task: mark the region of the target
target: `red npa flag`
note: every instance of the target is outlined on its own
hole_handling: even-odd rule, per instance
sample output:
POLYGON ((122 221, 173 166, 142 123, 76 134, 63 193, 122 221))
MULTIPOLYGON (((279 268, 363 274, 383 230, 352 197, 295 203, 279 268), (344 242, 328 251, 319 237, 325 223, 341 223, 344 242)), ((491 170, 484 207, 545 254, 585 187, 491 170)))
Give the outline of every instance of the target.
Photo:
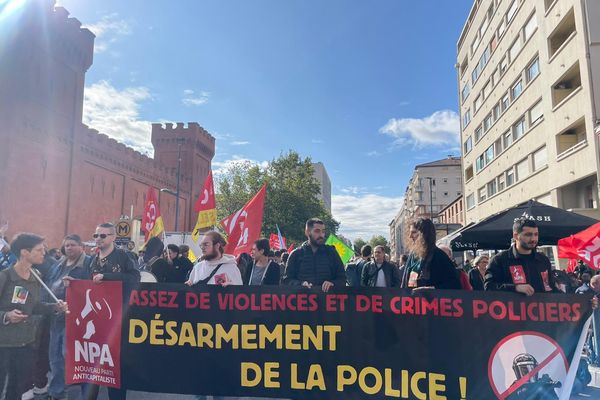
POLYGON ((264 184, 257 194, 240 210, 233 215, 225 219, 226 223, 224 226, 227 233, 229 232, 228 243, 225 249, 225 253, 237 256, 242 253, 250 253, 253 242, 259 239, 263 220, 264 204, 266 193, 266 184, 264 184))
POLYGON ((558 258, 564 258, 575 259, 584 261, 587 265, 596 270, 600 269, 600 223, 598 223, 578 233, 562 239, 558 240, 558 258))
POLYGON ((66 323, 66 340, 65 371, 65 382, 69 384, 92 383, 115 388, 121 388, 121 370, 120 359, 122 328, 122 283, 118 281, 106 281, 99 285, 89 280, 74 280, 67 289, 66 296, 70 312, 65 315, 66 323))

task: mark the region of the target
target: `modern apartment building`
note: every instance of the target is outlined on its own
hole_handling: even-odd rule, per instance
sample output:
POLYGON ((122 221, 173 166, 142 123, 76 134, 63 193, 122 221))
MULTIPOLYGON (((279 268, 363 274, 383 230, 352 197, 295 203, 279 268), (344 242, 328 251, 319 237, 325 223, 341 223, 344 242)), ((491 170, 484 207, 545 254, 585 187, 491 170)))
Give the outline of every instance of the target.
POLYGON ((402 241, 406 223, 420 217, 431 218, 437 223, 438 213, 454 200, 462 194, 461 162, 460 158, 449 156, 448 158, 418 165, 414 168, 414 172, 406 188, 403 205, 394 219, 390 223, 390 246, 392 259, 396 259, 402 254, 406 252, 402 241))
POLYGON ((326 208, 331 212, 331 181, 327 172, 322 162, 312 163, 314 170, 314 175, 315 179, 319 182, 320 188, 320 192, 319 199, 322 200, 326 208))
POLYGON ((467 223, 480 220, 494 213, 532 198, 544 203, 589 214, 598 211, 598 176, 599 156, 598 145, 600 98, 600 0, 476 0, 458 42, 457 72, 458 76, 461 122, 462 162, 464 181, 464 199, 467 223))

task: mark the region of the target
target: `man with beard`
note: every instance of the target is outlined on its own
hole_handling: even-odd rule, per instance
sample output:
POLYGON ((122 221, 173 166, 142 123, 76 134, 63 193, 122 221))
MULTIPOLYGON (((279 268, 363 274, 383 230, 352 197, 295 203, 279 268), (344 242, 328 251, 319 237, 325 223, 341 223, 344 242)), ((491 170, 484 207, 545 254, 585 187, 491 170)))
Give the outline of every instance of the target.
POLYGON ((491 260, 485 275, 484 290, 518 292, 530 296, 535 293, 558 292, 551 271, 551 263, 545 255, 536 251, 539 235, 538 227, 535 221, 525 218, 518 218, 513 225, 513 234, 514 244, 507 250, 500 252, 491 260))
POLYGON ((237 266, 235 258, 232 255, 224 254, 224 249, 227 243, 225 239, 216 231, 209 231, 204 236, 200 244, 203 253, 199 263, 195 265, 190 274, 189 279, 185 283, 190 286, 195 285, 219 285, 223 286, 232 285, 243 285, 241 274, 237 266))
POLYGON ((306 222, 305 231, 308 240, 290 254, 282 282, 286 285, 297 286, 301 285, 310 289, 313 285, 321 287, 324 292, 328 292, 333 286, 344 287, 346 280, 343 263, 334 246, 325 245, 325 225, 322 220, 315 218, 311 218, 306 222))

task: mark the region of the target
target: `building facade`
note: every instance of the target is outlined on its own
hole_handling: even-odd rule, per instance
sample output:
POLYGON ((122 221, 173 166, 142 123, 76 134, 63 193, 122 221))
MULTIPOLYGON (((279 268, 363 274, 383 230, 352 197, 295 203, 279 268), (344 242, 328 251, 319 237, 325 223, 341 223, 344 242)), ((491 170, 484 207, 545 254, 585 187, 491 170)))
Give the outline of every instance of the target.
POLYGON ((441 224, 458 224, 464 227, 464 205, 463 196, 461 195, 445 207, 439 212, 438 219, 441 224))
POLYGON ((449 156, 448 158, 427 163, 417 165, 406 189, 402 206, 398 213, 389 225, 390 229, 390 239, 391 257, 395 259, 407 252, 403 242, 406 223, 418 218, 431 218, 435 223, 439 222, 438 213, 454 200, 458 196, 462 195, 462 171, 460 158, 449 156))
MULTIPOLYGON (((0 223, 9 222, 9 236, 22 231, 35 232, 45 236, 50 246, 58 246, 66 233, 78 233, 86 240, 90 239, 96 225, 101 222, 118 220, 121 215, 142 216, 148 187, 176 190, 178 151, 181 145, 180 198, 179 228, 190 231, 194 224, 193 206, 209 170, 215 147, 215 139, 196 123, 152 125, 152 143, 155 149, 154 160, 84 125, 82 119, 85 73, 92 64, 94 35, 86 29, 62 7, 54 7, 54 1, 28 1, 9 19, 4 19, 0 31, 2 38, 0 50, 0 223)), ((159 204, 167 230, 173 229, 175 221, 175 195, 160 192, 159 204)))
POLYGON ((457 70, 459 90, 466 223, 473 222, 532 198, 547 204, 593 215, 598 212, 598 116, 600 96, 600 2, 593 0, 478 0, 474 4, 458 42, 457 70))
POLYGON ((322 162, 312 163, 314 170, 314 176, 317 180, 320 186, 320 195, 317 197, 322 200, 327 210, 331 213, 331 181, 327 172, 322 162))

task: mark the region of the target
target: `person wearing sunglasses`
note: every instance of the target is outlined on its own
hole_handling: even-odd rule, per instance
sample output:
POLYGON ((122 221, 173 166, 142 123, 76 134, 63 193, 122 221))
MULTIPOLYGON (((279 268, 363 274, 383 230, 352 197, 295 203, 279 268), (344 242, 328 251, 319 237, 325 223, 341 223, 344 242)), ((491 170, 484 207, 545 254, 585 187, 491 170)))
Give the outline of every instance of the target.
POLYGON ((134 284, 140 282, 140 275, 133 262, 126 252, 115 247, 114 243, 116 230, 112 223, 104 223, 97 226, 96 231, 93 235, 97 248, 97 253, 91 264, 92 278, 94 282, 99 283, 102 281, 122 281, 127 284, 134 284))
MULTIPOLYGON (((111 223, 102 223, 96 227, 96 231, 93 235, 97 249, 97 253, 93 259, 91 265, 92 280, 99 284, 104 281, 122 281, 125 287, 131 289, 135 287, 140 281, 140 272, 136 269, 133 261, 124 250, 115 247, 114 243, 116 231, 115 226, 111 223)), ((108 396, 110 400, 119 400, 126 399, 126 389, 120 389, 108 388, 108 396)), ((89 384, 86 389, 85 399, 95 400, 98 396, 99 386, 94 384, 89 384)), ((124 298, 129 297, 124 294, 124 298)))

